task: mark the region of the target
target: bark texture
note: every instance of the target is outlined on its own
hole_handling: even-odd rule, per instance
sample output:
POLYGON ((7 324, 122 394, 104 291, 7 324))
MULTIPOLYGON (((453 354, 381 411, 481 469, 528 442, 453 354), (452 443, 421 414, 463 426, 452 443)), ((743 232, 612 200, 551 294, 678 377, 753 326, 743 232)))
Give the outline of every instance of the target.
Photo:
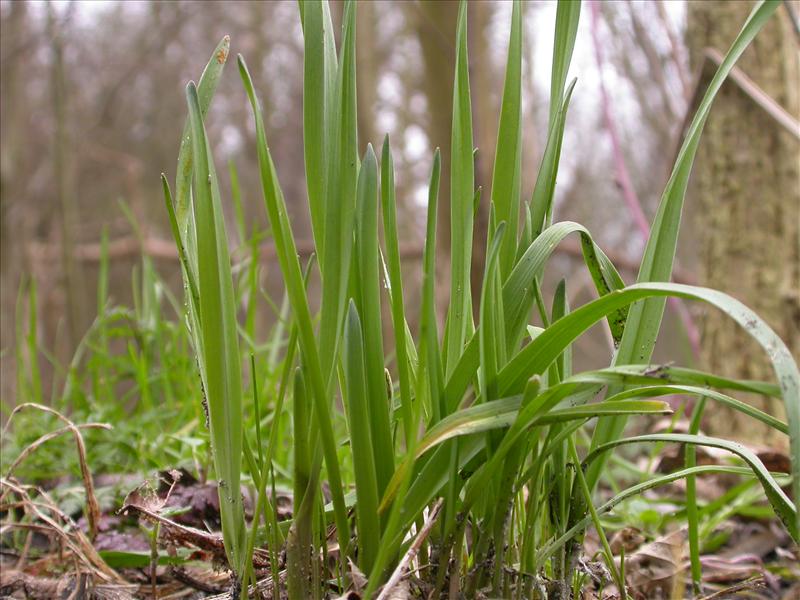
MULTIPOLYGON (((727 292, 754 309, 782 337, 795 357, 800 355, 800 144, 730 81, 722 89, 711 112, 700 145, 690 187, 691 203, 697 205, 697 219, 691 226, 698 237, 702 284, 727 292)), ((738 67, 779 104, 798 119, 798 96, 800 92, 800 67, 798 39, 782 6, 739 60, 738 67)), ((703 315, 701 367, 728 376, 774 381, 774 375, 767 357, 745 332, 713 308, 703 315)), ((701 68, 704 49, 709 47, 725 53, 752 9, 752 2, 705 1, 688 3, 687 38, 694 70, 701 68)), ((757 422, 727 408, 715 406, 708 412, 705 427, 711 434, 732 436, 753 444, 789 445, 785 437, 757 422)), ((786 418, 780 401, 750 396, 751 403, 774 415, 786 418)), ((706 66, 701 77, 710 77, 716 69, 706 66)))

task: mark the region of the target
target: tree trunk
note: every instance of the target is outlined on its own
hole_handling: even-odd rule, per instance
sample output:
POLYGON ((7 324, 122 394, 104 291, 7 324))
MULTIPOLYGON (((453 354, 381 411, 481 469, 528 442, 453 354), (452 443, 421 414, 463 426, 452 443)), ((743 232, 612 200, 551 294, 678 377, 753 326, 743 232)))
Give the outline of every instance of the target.
MULTIPOLYGON (((414 24, 422 51, 424 70, 424 91, 427 97, 429 120, 426 127, 431 146, 440 148, 442 156, 437 228, 437 252, 441 258, 437 263, 438 279, 437 290, 439 307, 444 313, 448 303, 448 272, 444 267, 448 263, 450 244, 450 174, 453 91, 458 3, 453 0, 408 3, 409 21, 414 24)), ((485 259, 489 209, 489 186, 492 171, 498 110, 497 95, 490 92, 494 85, 502 88, 503 75, 493 74, 487 36, 493 8, 489 3, 477 2, 470 4, 468 16, 468 39, 473 118, 473 141, 479 148, 475 172, 476 186, 483 186, 482 197, 474 222, 471 273, 473 310, 477 312, 485 259)))
MULTIPOLYGON (((721 91, 708 118, 695 165, 690 190, 698 209, 695 230, 699 243, 702 284, 727 292, 755 310, 784 340, 795 357, 800 354, 800 173, 800 144, 736 86, 728 81, 721 91)), ((800 72, 795 34, 784 9, 780 8, 737 63, 742 71, 797 119, 800 72)), ((747 333, 717 311, 709 310, 702 319, 701 367, 726 376, 774 381, 775 377, 767 357, 747 333)), ((687 39, 694 69, 699 71, 706 47, 725 53, 752 9, 752 2, 688 2, 687 39)), ((725 407, 715 406, 705 427, 712 434, 732 436, 754 444, 787 445, 786 438, 758 422, 725 407)), ((785 419, 781 401, 751 396, 747 400, 769 413, 785 419)), ((707 64, 702 77, 710 77, 707 64)))
MULTIPOLYGON (((473 312, 476 319, 479 311, 481 286, 483 279, 486 256, 489 221, 489 204, 491 196, 491 181, 499 114, 499 105, 496 101, 496 95, 489 91, 494 89, 498 78, 493 75, 495 71, 489 46, 488 33, 493 7, 488 2, 477 2, 470 5, 469 20, 469 34, 472 84, 471 88, 477 92, 472 95, 473 109, 473 134, 474 144, 478 151, 475 162, 475 188, 481 188, 481 198, 474 224, 471 270, 471 280, 473 300, 473 312)), ((502 67, 498 70, 504 74, 505 63, 501 61, 502 67)), ((503 80, 501 76, 499 85, 502 90, 503 80)))
POLYGON ((415 2, 406 4, 410 23, 414 24, 422 52, 422 59, 424 67, 423 85, 427 100, 429 120, 425 128, 432 148, 439 147, 441 152, 441 168, 437 222, 437 304, 440 314, 444 314, 449 301, 449 288, 450 226, 450 142, 452 122, 453 84, 455 65, 455 43, 458 3, 450 0, 445 0, 438 2, 415 2))
POLYGON ((74 239, 76 228, 80 222, 77 198, 73 192, 73 176, 69 150, 70 144, 67 120, 68 116, 66 80, 64 61, 64 23, 60 23, 53 6, 49 4, 47 15, 47 30, 51 45, 51 83, 52 107, 55 125, 53 148, 54 178, 60 211, 59 215, 62 250, 62 265, 66 291, 68 348, 75 348, 83 332, 84 324, 85 290, 82 271, 74 256, 74 239))
POLYGON ((371 2, 360 3, 357 12, 356 40, 357 62, 358 146, 359 157, 363 157, 367 144, 371 143, 376 154, 380 157, 382 142, 382 136, 375 131, 376 95, 378 76, 378 63, 376 35, 376 5, 371 2))

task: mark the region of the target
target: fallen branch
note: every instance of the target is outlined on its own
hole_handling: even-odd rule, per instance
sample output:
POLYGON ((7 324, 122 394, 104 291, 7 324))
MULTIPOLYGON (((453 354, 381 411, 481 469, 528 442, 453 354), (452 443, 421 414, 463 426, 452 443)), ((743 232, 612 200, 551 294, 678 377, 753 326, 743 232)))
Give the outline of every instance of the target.
MULTIPOLYGON (((274 588, 274 584, 271 576, 257 582, 256 586, 249 585, 246 598, 255 597, 253 598, 265 597, 276 598, 281 597, 279 593, 277 596, 273 594, 274 588)), ((233 595, 230 591, 216 595, 207 597, 207 600, 233 600, 233 595)), ((279 588, 285 582, 287 575, 286 569, 279 573, 279 588)))
MULTIPOLYGON (((43 491, 37 488, 33 488, 46 502, 33 501, 24 485, 0 477, 0 512, 5 512, 8 506, 4 502, 5 496, 10 493, 16 495, 21 501, 26 512, 45 524, 47 531, 59 537, 75 556, 81 562, 100 579, 108 583, 115 583, 126 584, 119 574, 108 566, 85 535, 67 515, 63 513, 43 491), (44 513, 43 509, 49 511, 68 526, 68 532, 66 527, 62 526, 52 517, 44 513)), ((22 527, 21 523, 7 523, 6 527, 22 527)))
MULTIPOLYGON (((143 506, 133 503, 127 503, 117 513, 126 514, 130 511, 134 511, 143 515, 149 519, 162 525, 161 534, 177 545, 184 545, 189 544, 211 553, 216 561, 223 563, 227 562, 222 535, 213 534, 191 527, 180 524, 157 513, 143 506)), ((268 566, 268 553, 262 549, 256 548, 253 557, 254 566, 261 568, 268 566)))
MULTIPOLYGON (((178 255, 173 242, 156 238, 146 238, 141 242, 134 237, 121 237, 108 243, 108 259, 119 259, 139 257, 143 254, 154 259, 172 261, 178 261, 178 255)), ((31 242, 28 247, 32 261, 40 264, 50 262, 56 259, 60 251, 60 246, 46 243, 31 242)), ((98 263, 102 255, 100 243, 87 243, 75 245, 74 253, 77 260, 87 263, 98 263)), ((639 258, 629 257, 619 252, 604 250, 609 259, 620 269, 636 273, 639 268, 639 258)), ((554 249, 554 253, 576 258, 583 258, 580 244, 568 239, 562 242, 554 249)), ((400 246, 401 258, 409 259, 422 257, 422 246, 412 243, 407 243, 400 246)), ((673 281, 693 285, 697 283, 695 276, 687 270, 676 267, 673 272, 673 281)), ((314 250, 313 242, 301 240, 297 242, 298 254, 303 257, 308 257, 314 250)), ((276 260, 275 248, 271 243, 261 245, 260 254, 262 260, 276 260)))

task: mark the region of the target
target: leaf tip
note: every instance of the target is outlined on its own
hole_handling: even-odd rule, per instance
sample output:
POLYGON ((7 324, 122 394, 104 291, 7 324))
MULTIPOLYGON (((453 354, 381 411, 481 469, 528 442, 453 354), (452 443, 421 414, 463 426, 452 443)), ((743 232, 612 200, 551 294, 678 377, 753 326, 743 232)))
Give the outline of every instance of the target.
POLYGON ((371 166, 373 165, 377 166, 377 161, 375 153, 372 144, 368 142, 364 157, 364 162, 371 166))

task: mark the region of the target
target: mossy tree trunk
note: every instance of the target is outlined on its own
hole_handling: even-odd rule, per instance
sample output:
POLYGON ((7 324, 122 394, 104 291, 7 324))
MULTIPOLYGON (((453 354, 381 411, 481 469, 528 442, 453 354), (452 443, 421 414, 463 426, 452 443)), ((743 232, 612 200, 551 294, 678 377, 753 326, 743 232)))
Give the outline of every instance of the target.
MULTIPOLYGON (((722 89, 708 119, 693 172, 690 193, 698 215, 692 227, 698 238, 702 284, 727 292, 757 311, 784 340, 795 356, 800 356, 800 144, 730 80, 722 89)), ((797 38, 785 11, 781 8, 737 63, 743 72, 797 119, 800 79, 797 38)), ((701 368, 732 377, 775 380, 770 364, 762 350, 745 333, 716 311, 710 310, 702 317, 701 368)), ((726 52, 752 8, 752 2, 705 1, 688 3, 687 38, 694 70, 700 69, 706 47, 726 52)), ((711 434, 732 436, 755 445, 786 445, 786 438, 737 412, 716 406, 707 415, 705 427, 711 434)), ((747 400, 770 413, 784 418, 781 401, 752 397, 747 400)))

